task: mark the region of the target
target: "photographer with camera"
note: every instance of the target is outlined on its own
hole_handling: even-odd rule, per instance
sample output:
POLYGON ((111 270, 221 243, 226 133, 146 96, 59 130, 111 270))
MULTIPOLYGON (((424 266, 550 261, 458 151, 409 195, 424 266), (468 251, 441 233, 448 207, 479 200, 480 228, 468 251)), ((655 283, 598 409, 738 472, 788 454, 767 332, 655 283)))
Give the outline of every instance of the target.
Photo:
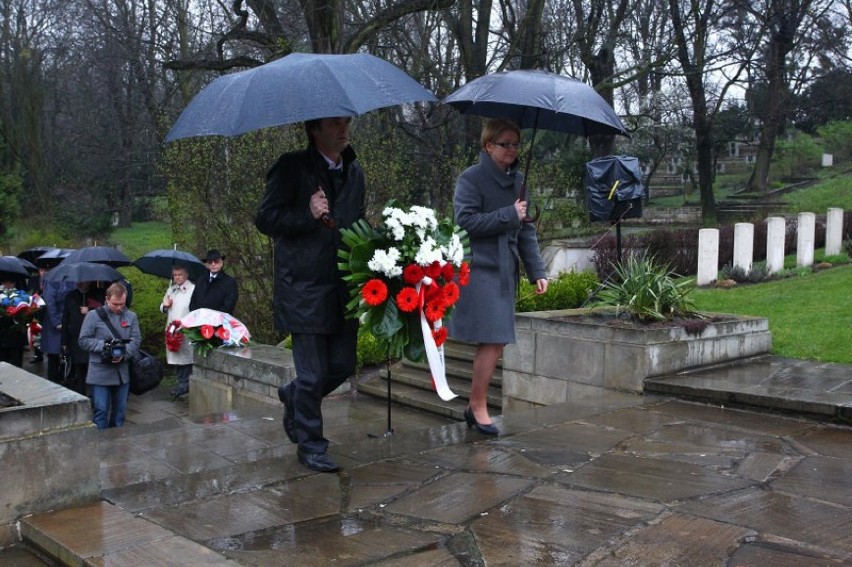
POLYGON ((86 382, 91 388, 93 411, 93 421, 98 429, 123 426, 129 391, 129 360, 138 353, 141 345, 141 332, 136 314, 126 308, 127 290, 122 283, 113 283, 106 289, 106 305, 90 311, 86 314, 80 333, 79 346, 89 352, 89 366, 86 382))

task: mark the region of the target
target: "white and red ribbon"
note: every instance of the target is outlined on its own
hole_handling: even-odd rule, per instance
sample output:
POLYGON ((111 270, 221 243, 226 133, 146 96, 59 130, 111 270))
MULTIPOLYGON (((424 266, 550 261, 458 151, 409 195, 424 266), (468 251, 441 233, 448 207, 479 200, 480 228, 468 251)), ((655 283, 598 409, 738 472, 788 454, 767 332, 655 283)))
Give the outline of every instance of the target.
MULTIPOLYGON (((435 390, 443 401, 449 401, 458 396, 449 387, 446 376, 446 369, 443 346, 436 346, 432 326, 426 318, 424 311, 425 299, 425 285, 431 285, 431 278, 426 277, 415 286, 419 297, 419 314, 424 346, 435 390)), ((440 328, 441 324, 440 320, 435 323, 435 328, 440 328)))

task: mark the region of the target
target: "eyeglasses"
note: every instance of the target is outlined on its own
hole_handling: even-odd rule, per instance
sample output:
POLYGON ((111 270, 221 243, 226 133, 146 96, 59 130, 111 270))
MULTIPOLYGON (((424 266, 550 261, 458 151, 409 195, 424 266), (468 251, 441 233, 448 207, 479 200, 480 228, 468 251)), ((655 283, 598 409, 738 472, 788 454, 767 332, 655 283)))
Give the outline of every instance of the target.
POLYGON ((519 142, 490 142, 493 144, 501 147, 505 149, 507 149, 511 148, 517 150, 522 146, 519 142))

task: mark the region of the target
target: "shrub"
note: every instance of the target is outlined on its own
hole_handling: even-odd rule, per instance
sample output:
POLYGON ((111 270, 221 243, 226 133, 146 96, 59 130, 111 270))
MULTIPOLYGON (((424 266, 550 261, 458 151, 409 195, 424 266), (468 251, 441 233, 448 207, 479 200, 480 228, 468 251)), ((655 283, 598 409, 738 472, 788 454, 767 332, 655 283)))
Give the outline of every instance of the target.
POLYGON ((640 321, 668 320, 674 317, 701 318, 688 294, 694 288, 692 278, 675 279, 671 270, 667 266, 659 264, 651 255, 638 258, 632 257, 616 267, 613 280, 604 282, 603 288, 597 295, 596 305, 616 307, 619 311, 624 310, 633 318, 640 321))
POLYGON ((698 229, 683 229, 679 230, 654 230, 642 235, 641 242, 645 245, 646 253, 650 256, 656 258, 659 263, 669 266, 674 273, 681 275, 688 275, 696 273, 698 258, 698 229))
POLYGON ((575 272, 575 271, 561 273, 553 280, 549 284, 547 293, 539 295, 535 293, 535 286, 526 281, 520 282, 518 297, 516 301, 516 312, 525 312, 570 309, 580 307, 586 300, 598 284, 598 280, 595 274, 590 271, 575 272))
MULTIPOLYGON (((608 233, 595 241, 590 241, 588 244, 593 252, 593 255, 590 261, 594 265, 599 281, 606 281, 611 278, 619 259, 617 251, 617 240, 615 235, 608 233)), ((639 250, 641 244, 639 240, 636 236, 631 235, 622 239, 622 260, 640 253, 639 250)))

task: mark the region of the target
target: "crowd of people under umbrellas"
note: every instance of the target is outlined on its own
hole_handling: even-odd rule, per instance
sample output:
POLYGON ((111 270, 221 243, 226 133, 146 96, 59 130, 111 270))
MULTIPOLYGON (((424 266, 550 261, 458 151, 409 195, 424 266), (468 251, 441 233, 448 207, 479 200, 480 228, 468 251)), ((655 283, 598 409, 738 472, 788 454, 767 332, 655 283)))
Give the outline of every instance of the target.
MULTIPOLYGON (((106 360, 109 341, 95 331, 100 324, 106 325, 106 337, 110 337, 109 314, 114 312, 118 326, 128 328, 128 343, 135 336, 141 337, 137 320, 132 311, 132 285, 116 268, 135 264, 143 271, 171 279, 159 308, 167 319, 166 326, 195 309, 206 308, 232 314, 237 301, 237 281, 223 270, 224 257, 218 250, 211 250, 200 260, 185 253, 165 251, 163 256, 154 256, 134 262, 116 248, 94 246, 77 250, 48 247, 31 248, 15 256, 0 256, 0 295, 7 297, 18 295, 30 302, 44 302, 41 308, 32 312, 30 322, 20 317, 0 316, 0 361, 24 368, 24 351, 32 353, 27 364, 42 367, 46 359, 46 378, 92 399, 96 426, 103 427, 122 425, 124 402, 117 413, 113 402, 111 415, 99 422, 97 403, 101 388, 108 408, 117 392, 126 398, 127 376, 119 363, 105 371, 91 361, 106 360)), ((174 367, 178 382, 171 394, 177 398, 189 392, 189 377, 192 371, 192 346, 184 340, 175 350, 167 349, 167 362, 174 367)), ((130 348, 135 352, 140 346, 134 343, 130 348)))

